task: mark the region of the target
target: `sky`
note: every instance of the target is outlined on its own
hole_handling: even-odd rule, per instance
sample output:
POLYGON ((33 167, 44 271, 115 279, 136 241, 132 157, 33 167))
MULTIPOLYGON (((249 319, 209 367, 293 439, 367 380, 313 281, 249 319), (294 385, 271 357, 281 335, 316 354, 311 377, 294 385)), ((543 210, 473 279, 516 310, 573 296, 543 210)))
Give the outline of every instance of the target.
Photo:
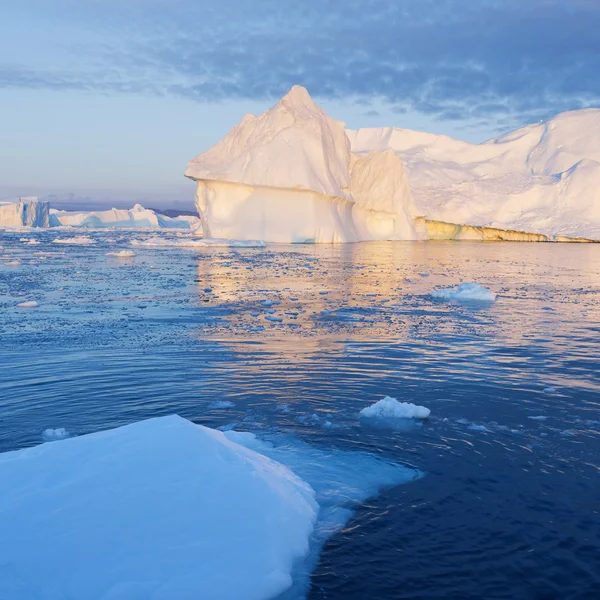
POLYGON ((102 206, 130 206, 135 202, 161 208, 192 208, 195 185, 182 176, 187 162, 222 138, 248 112, 259 114, 271 106, 295 84, 303 85, 329 114, 352 128, 390 126, 422 130, 477 142, 567 110, 600 106, 600 0, 0 0, 0 198, 28 195, 55 195, 56 202, 102 206))

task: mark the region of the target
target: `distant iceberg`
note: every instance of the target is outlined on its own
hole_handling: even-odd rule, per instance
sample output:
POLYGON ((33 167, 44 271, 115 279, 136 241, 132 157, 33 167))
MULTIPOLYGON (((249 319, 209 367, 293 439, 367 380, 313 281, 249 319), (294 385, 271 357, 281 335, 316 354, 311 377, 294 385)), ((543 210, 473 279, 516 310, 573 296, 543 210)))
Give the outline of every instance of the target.
POLYGON ((196 229, 200 224, 200 218, 188 216, 169 217, 144 207, 137 203, 132 209, 121 209, 113 208, 105 211, 75 212, 53 209, 49 210, 57 225, 90 228, 115 228, 132 229, 139 228, 158 229, 162 228, 175 229, 196 229))
POLYGON ((0 226, 7 227, 49 227, 51 223, 49 202, 40 200, 36 197, 19 198, 14 201, 8 201, 0 202, 0 226))

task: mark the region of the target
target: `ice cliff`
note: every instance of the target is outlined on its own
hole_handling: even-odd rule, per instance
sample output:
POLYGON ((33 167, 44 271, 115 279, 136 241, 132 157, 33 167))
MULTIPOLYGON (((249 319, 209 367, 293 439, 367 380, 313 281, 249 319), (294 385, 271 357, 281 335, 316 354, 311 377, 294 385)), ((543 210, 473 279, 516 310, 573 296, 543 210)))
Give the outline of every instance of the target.
POLYGON ((219 143, 190 162, 184 174, 197 182, 196 204, 201 217, 205 235, 209 237, 244 239, 262 239, 273 242, 346 242, 381 239, 415 239, 419 237, 413 220, 417 216, 401 161, 392 153, 375 151, 362 157, 352 154, 343 123, 334 120, 316 105, 304 88, 295 86, 280 102, 260 116, 248 115, 219 143))
MULTIPOLYGON (((564 113, 546 121, 525 127, 481 144, 471 144, 442 136, 394 128, 347 130, 353 153, 362 156, 377 151, 392 151, 400 158, 406 169, 414 198, 420 212, 430 221, 441 222, 438 226, 429 226, 430 236, 438 238, 450 233, 449 224, 500 230, 511 230, 512 239, 518 239, 520 233, 539 234, 541 238, 551 240, 563 237, 600 239, 600 109, 586 109, 564 113)), ((472 239, 489 239, 484 231, 467 231, 463 226, 460 235, 472 235, 472 239)))
POLYGON ((261 116, 247 115, 222 141, 190 162, 184 174, 197 181, 196 203, 207 237, 263 240, 277 242, 338 242, 386 239, 497 239, 549 241, 570 238, 600 239, 600 109, 588 109, 561 114, 552 119, 526 127, 481 144, 470 144, 444 136, 394 128, 347 130, 315 104, 304 88, 296 86, 277 104, 261 116))
POLYGON ((34 197, 28 197, 26 198, 21 198, 15 201, 0 202, 0 226, 9 227, 20 227, 24 226, 33 227, 50 227, 50 209, 48 201, 41 201, 34 197))

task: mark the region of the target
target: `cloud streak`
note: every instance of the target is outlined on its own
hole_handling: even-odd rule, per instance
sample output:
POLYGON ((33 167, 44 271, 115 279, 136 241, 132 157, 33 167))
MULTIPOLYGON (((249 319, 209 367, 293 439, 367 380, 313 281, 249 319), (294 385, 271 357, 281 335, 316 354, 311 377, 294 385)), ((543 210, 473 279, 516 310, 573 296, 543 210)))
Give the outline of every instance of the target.
MULTIPOLYGON (((73 42, 74 63, 67 68, 37 68, 35 64, 0 64, 0 87, 71 89, 108 93, 124 92, 157 95, 175 95, 199 101, 219 101, 227 99, 271 100, 284 94, 294 84, 304 85, 319 98, 384 101, 395 112, 415 110, 442 120, 527 121, 561 111, 600 104, 600 10, 597 0, 418 0, 306 0, 297 3, 286 0, 134 0, 124 3, 111 0, 84 2, 60 1, 52 7, 55 23, 65 19, 79 31, 93 30, 93 42, 87 42, 85 34, 73 42)), ((52 17, 41 0, 28 3, 42 19, 52 17)))

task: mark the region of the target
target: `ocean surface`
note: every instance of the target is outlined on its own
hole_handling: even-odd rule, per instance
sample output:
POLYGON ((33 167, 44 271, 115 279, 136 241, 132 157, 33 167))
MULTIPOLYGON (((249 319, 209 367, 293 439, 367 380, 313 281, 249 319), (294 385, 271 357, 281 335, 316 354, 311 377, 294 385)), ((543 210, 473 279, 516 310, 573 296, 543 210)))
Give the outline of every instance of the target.
MULTIPOLYGON (((242 431, 283 433, 318 447, 365 451, 423 471, 423 478, 385 490, 356 508, 350 522, 327 541, 311 579, 310 600, 451 598, 600 599, 600 245, 451 242, 364 243, 335 246, 272 246, 240 249, 130 246, 155 234, 140 232, 87 232, 91 245, 56 244, 54 239, 73 237, 72 231, 0 232, 0 452, 41 444, 44 429, 63 427, 75 436, 173 412, 209 427, 232 426, 242 431), (366 422, 358 416, 361 409, 387 396, 429 407, 432 416, 424 422, 366 422), (462 303, 434 300, 430 291, 473 280, 498 294, 495 303, 462 303), (125 248, 136 253, 128 258, 105 255, 125 248), (39 303, 37 308, 16 307, 27 300, 39 303)), ((187 235, 165 232, 159 235, 179 244, 187 235)))

